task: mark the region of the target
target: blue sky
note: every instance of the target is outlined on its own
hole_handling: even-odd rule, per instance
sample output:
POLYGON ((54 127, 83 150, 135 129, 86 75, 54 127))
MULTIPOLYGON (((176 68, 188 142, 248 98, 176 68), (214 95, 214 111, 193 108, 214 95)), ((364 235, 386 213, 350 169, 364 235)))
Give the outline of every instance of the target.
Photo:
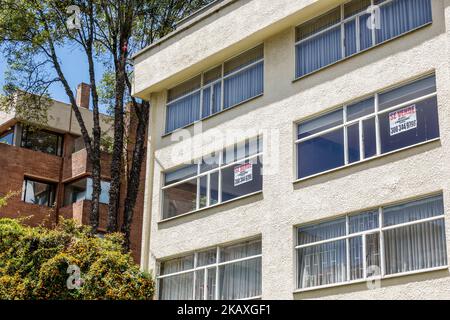
MULTIPOLYGON (((82 82, 89 83, 88 64, 85 55, 82 51, 75 48, 69 47, 66 46, 58 50, 58 52, 64 73, 74 93, 78 84, 82 82)), ((64 89, 60 83, 55 83, 50 88, 50 94, 53 99, 68 103, 69 101, 64 89)), ((3 88, 4 82, 4 74, 7 68, 5 58, 1 55, 0 64, 0 88, 3 88)), ((96 63, 96 72, 97 84, 100 80, 105 69, 101 63, 96 63)))

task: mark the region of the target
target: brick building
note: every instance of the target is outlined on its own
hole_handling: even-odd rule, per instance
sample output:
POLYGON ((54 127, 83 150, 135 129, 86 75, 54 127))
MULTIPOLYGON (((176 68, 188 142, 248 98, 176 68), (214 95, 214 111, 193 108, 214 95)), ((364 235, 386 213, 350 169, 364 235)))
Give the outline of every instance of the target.
MULTIPOLYGON (((0 171, 0 197, 12 192, 16 194, 8 201, 8 205, 0 210, 0 217, 19 218, 27 217, 25 221, 31 226, 44 225, 50 227, 56 225, 60 217, 72 218, 81 223, 88 224, 91 204, 92 185, 91 168, 81 135, 80 128, 70 105, 53 100, 48 113, 48 122, 43 129, 31 130, 21 123, 14 113, 0 113, 0 160, 2 164, 0 171)), ((111 155, 103 151, 101 155, 101 181, 102 190, 100 198, 100 217, 99 232, 106 232, 109 197, 110 171, 111 155)), ((137 200, 132 228, 131 250, 137 262, 140 256, 142 212, 143 200, 141 194, 137 200)), ((89 109, 90 87, 85 84, 80 84, 77 89, 77 103, 86 125, 88 132, 92 130, 92 113, 89 109)), ((106 115, 101 115, 101 127, 103 134, 112 135, 111 123, 106 115)), ((134 122, 131 115, 127 122, 127 129, 132 136, 134 122)), ((125 197, 125 180, 121 189, 121 207, 125 197)), ((128 150, 133 150, 132 145, 128 145, 128 150)), ((141 177, 145 176, 144 169, 141 177)))

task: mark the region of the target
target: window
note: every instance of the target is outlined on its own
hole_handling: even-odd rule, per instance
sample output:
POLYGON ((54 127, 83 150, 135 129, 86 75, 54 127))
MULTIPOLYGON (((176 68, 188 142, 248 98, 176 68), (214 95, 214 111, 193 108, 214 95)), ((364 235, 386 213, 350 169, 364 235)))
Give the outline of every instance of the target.
POLYGON ((297 145, 298 179, 304 178, 362 161, 397 150, 435 139, 440 136, 438 114, 435 76, 432 75, 394 89, 379 93, 353 104, 347 105, 337 110, 320 117, 299 124, 297 145))
POLYGON ((261 240, 253 240, 228 246, 223 246, 198 252, 179 258, 166 261, 160 264, 159 287, 159 299, 164 300, 222 300, 259 298, 261 294, 261 240))
POLYGON ((38 151, 58 156, 62 156, 62 151, 63 139, 62 135, 42 130, 33 130, 29 128, 23 128, 22 133, 21 146, 24 148, 30 149, 34 151, 38 151))
MULTIPOLYGON (((70 183, 65 186, 64 205, 66 206, 79 201, 86 200, 92 201, 93 184, 92 186, 92 178, 86 178, 70 183)), ((105 181, 101 181, 100 203, 105 204, 109 204, 109 198, 110 182, 105 181)))
POLYGON ((14 128, 11 128, 6 131, 7 132, 1 133, 0 134, 0 143, 8 144, 9 145, 13 145, 14 143, 14 128))
POLYGON ((234 106, 260 95, 263 93, 264 51, 264 46, 261 45, 257 47, 245 52, 215 68, 205 72, 198 76, 187 81, 168 91, 168 95, 166 121, 166 134, 180 128, 184 127, 197 121, 234 106))
POLYGON ((429 270, 447 266, 447 254, 445 232, 443 199, 441 195, 393 206, 381 208, 348 216, 332 221, 305 227, 298 227, 297 232, 297 289, 303 289, 361 280, 374 276, 386 277, 411 272, 429 270))
POLYGON ((195 164, 186 166, 180 169, 165 173, 165 178, 163 190, 163 219, 166 219, 230 201, 251 194, 262 191, 262 138, 257 137, 245 141, 203 158, 195 164))
POLYGON ((52 207, 55 201, 55 192, 56 188, 54 184, 50 183, 40 182, 36 181, 26 178, 23 184, 22 201, 33 204, 44 206, 52 207))
POLYGON ((301 25, 296 28, 296 78, 301 77, 348 57, 432 22, 431 0, 352 0, 316 18, 301 25), (375 29, 371 25, 372 13, 376 21, 375 29))

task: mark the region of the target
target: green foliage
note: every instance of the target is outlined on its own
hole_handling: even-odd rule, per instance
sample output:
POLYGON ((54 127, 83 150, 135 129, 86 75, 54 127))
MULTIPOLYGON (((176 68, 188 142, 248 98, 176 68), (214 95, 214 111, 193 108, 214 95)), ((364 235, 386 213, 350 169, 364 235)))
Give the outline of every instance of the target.
POLYGON ((89 227, 77 226, 73 220, 63 220, 58 228, 51 230, 39 227, 34 228, 25 226, 16 220, 2 218, 0 222, 0 299, 48 299, 57 300, 90 299, 127 299, 148 300, 152 299, 154 292, 154 282, 151 276, 140 271, 138 267, 133 261, 130 255, 122 252, 123 237, 118 234, 111 234, 101 238, 92 234, 89 227), (68 272, 69 266, 76 266, 80 271, 80 278, 73 273, 68 272), (69 284, 81 284, 78 288, 69 289, 68 278, 73 279, 69 284))

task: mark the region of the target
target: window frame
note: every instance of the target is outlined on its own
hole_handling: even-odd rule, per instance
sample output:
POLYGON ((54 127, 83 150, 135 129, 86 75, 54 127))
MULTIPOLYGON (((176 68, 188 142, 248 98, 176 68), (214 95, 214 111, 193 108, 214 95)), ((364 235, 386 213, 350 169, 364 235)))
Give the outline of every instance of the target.
POLYGON ((50 153, 39 150, 34 150, 25 146, 28 141, 28 137, 30 132, 29 128, 25 127, 23 127, 21 131, 20 143, 20 147, 26 149, 37 152, 39 152, 59 157, 62 157, 64 152, 64 135, 59 133, 43 129, 38 130, 35 132, 45 133, 49 135, 52 135, 56 137, 56 149, 55 153, 50 153))
POLYGON ((215 152, 219 160, 219 165, 215 168, 201 172, 202 158, 191 164, 197 166, 197 175, 166 185, 164 185, 165 181, 165 175, 170 172, 178 170, 176 169, 167 170, 162 172, 160 200, 160 211, 159 222, 164 222, 168 221, 215 207, 255 195, 263 192, 263 187, 261 190, 237 197, 226 201, 222 201, 222 171, 237 164, 253 161, 258 163, 261 158, 261 164, 263 164, 264 151, 263 144, 263 136, 261 136, 250 138, 233 145, 234 146, 244 143, 253 139, 256 139, 258 147, 261 146, 261 151, 254 154, 229 163, 224 163, 224 153, 226 153, 227 147, 226 147, 219 151, 215 152), (167 218, 164 218, 164 191, 168 189, 196 179, 196 209, 182 214, 167 218), (218 202, 214 204, 211 204, 211 181, 210 176, 215 173, 218 173, 218 202), (200 207, 200 182, 202 177, 207 177, 207 205, 203 207, 200 207))
MULTIPOLYGON (((441 140, 441 134, 439 137, 417 143, 388 152, 382 153, 380 118, 383 115, 405 107, 414 104, 424 101, 431 98, 438 98, 437 80, 436 83, 436 91, 432 93, 380 110, 379 105, 379 96, 385 93, 402 87, 432 76, 436 76, 435 73, 428 73, 393 86, 378 91, 340 106, 326 111, 314 116, 305 118, 304 120, 294 122, 295 129, 294 142, 294 150, 296 159, 295 168, 296 179, 294 183, 303 181, 363 163, 422 145, 441 140), (323 135, 343 128, 344 140, 344 165, 311 175, 299 178, 299 171, 300 161, 298 153, 298 145, 303 142, 319 137, 323 135), (298 139, 298 130, 300 125, 310 120, 316 119, 338 110, 342 110, 343 116, 343 123, 338 125, 310 135, 304 138, 298 139), (376 155, 369 157, 364 156, 363 122, 375 118, 376 150, 376 155), (361 102, 374 97, 374 112, 347 122, 347 108, 359 102, 361 102), (355 162, 349 163, 348 128, 359 123, 359 134, 360 160, 355 162)), ((439 116, 439 100, 437 104, 439 116)))
MULTIPOLYGON (((370 281, 387 279, 422 273, 448 269, 450 265, 447 256, 447 264, 442 266, 415 270, 390 274, 386 274, 385 266, 386 258, 385 253, 384 232, 395 229, 441 220, 447 223, 445 210, 441 215, 423 219, 387 226, 383 226, 384 221, 383 218, 384 209, 414 202, 440 196, 444 203, 444 198, 442 192, 421 196, 406 200, 358 211, 335 217, 310 223, 294 226, 294 235, 296 239, 294 248, 295 254, 295 275, 294 279, 295 287, 294 293, 298 293, 340 286, 348 285, 370 281), (303 288, 299 288, 298 278, 300 269, 298 264, 299 252, 300 249, 338 241, 346 240, 346 281, 322 285, 303 288), (366 240, 368 235, 379 234, 380 275, 367 277, 367 260, 363 258, 363 264, 362 268, 363 276, 361 279, 351 280, 350 255, 350 239, 360 237, 362 237, 362 257, 366 257, 367 248, 366 247, 366 240), (298 230, 305 227, 318 225, 325 222, 331 222, 345 218, 346 227, 346 231, 344 236, 309 243, 301 245, 298 244, 298 230), (365 231, 350 233, 349 222, 350 217, 370 211, 378 211, 378 227, 365 231)), ((448 239, 444 240, 447 244, 448 239)), ((444 227, 444 235, 445 233, 445 225, 444 227)))
MULTIPOLYGON (((64 196, 63 203, 62 203, 64 207, 73 205, 74 204, 78 202, 85 201, 92 201, 92 194, 90 195, 87 194, 89 180, 91 180, 91 185, 92 183, 92 176, 85 176, 72 180, 69 182, 64 183, 63 188, 64 196), (81 199, 77 201, 73 201, 73 192, 70 198, 70 203, 66 203, 66 196, 67 188, 71 187, 73 184, 84 180, 84 186, 85 188, 84 193, 84 197, 81 199)), ((104 202, 100 200, 101 198, 102 193, 105 192, 105 188, 101 188, 101 192, 99 196, 99 203, 102 205, 109 205, 109 202, 104 202)), ((106 183, 110 184, 112 182, 108 179, 100 179, 100 183, 102 184, 106 183)), ((109 192, 104 193, 107 194, 109 199, 109 192)))
MULTIPOLYGON (((193 288, 192 301, 196 301, 195 297, 196 295, 196 277, 197 271, 204 271, 204 291, 203 289, 204 296, 202 300, 207 301, 207 285, 208 269, 215 269, 215 283, 214 300, 219 300, 219 295, 220 291, 219 287, 220 277, 220 267, 226 265, 247 261, 259 259, 263 257, 262 248, 262 241, 261 237, 252 237, 252 238, 236 241, 229 243, 210 247, 197 250, 170 258, 161 259, 157 263, 157 270, 158 270, 156 278, 157 282, 156 295, 159 299, 160 295, 160 279, 167 278, 184 274, 193 273, 193 288), (261 242, 261 253, 259 254, 233 260, 222 262, 220 262, 222 248, 234 245, 237 245, 250 242, 255 242, 257 241, 261 242), (164 262, 189 256, 194 255, 193 268, 192 268, 177 272, 161 275, 161 266, 164 262), (206 251, 210 251, 214 249, 216 250, 216 262, 206 265, 198 266, 198 254, 206 251)), ((254 300, 261 299, 262 295, 238 299, 236 300, 254 300)), ((262 266, 262 260, 261 262, 261 268, 262 266)))
POLYGON ((3 139, 11 135, 11 137, 12 143, 10 144, 6 142, 2 142, 0 141, 0 143, 8 145, 14 146, 15 138, 15 128, 14 126, 10 128, 2 133, 0 133, 0 140, 3 139))
POLYGON ((22 202, 33 205, 44 206, 51 208, 57 201, 57 185, 55 182, 42 180, 33 178, 34 177, 29 177, 25 176, 23 180, 23 187, 21 199, 22 202), (34 203, 28 202, 26 200, 27 188, 28 182, 32 182, 37 183, 44 184, 50 187, 50 194, 48 198, 47 203, 46 205, 42 205, 34 203))
MULTIPOLYGON (((299 24, 294 26, 294 77, 292 82, 296 82, 304 78, 330 67, 336 64, 368 51, 404 36, 408 34, 430 25, 434 23, 433 16, 433 9, 432 12, 432 20, 429 22, 407 31, 391 38, 378 43, 376 41, 376 30, 372 29, 372 45, 365 49, 361 49, 361 40, 359 36, 356 36, 356 52, 350 55, 346 56, 345 37, 345 24, 355 20, 355 28, 357 33, 360 29, 360 17, 369 14, 364 10, 345 18, 344 6, 352 0, 348 0, 348 1, 327 11, 299 24), (326 32, 338 27, 340 25, 341 43, 341 59, 300 76, 297 76, 297 56, 296 49, 299 44, 310 40, 326 32), (340 21, 315 33, 308 36, 303 39, 297 41, 296 36, 297 28, 331 12, 337 8, 340 8, 341 16, 340 21)), ((371 0, 371 6, 375 6, 382 7, 396 0, 387 0, 379 4, 375 4, 375 0, 371 0)), ((433 3, 431 0, 431 7, 433 3)))
POLYGON ((165 116, 163 137, 170 135, 175 132, 193 125, 194 124, 214 116, 264 95, 264 71, 263 74, 263 92, 226 108, 224 108, 224 88, 225 80, 249 69, 261 63, 265 69, 265 45, 263 41, 251 48, 241 52, 225 60, 220 64, 216 65, 201 72, 190 78, 180 82, 173 86, 167 89, 167 92, 165 106, 165 116), (199 115, 199 119, 182 127, 169 131, 167 127, 168 107, 172 104, 197 93, 200 93, 199 115), (262 58, 247 65, 238 68, 227 74, 225 74, 224 68, 226 63, 241 55, 242 55, 260 46, 262 46, 263 54, 262 58), (175 99, 169 101, 169 96, 168 92, 172 89, 186 82, 200 76, 200 87, 175 99), (214 113, 213 112, 213 98, 214 86, 219 83, 221 84, 220 110, 214 113), (210 89, 210 114, 205 117, 202 116, 203 110, 203 93, 205 89, 210 89), (204 74, 219 67, 221 68, 221 74, 219 78, 206 84, 204 82, 204 74))

